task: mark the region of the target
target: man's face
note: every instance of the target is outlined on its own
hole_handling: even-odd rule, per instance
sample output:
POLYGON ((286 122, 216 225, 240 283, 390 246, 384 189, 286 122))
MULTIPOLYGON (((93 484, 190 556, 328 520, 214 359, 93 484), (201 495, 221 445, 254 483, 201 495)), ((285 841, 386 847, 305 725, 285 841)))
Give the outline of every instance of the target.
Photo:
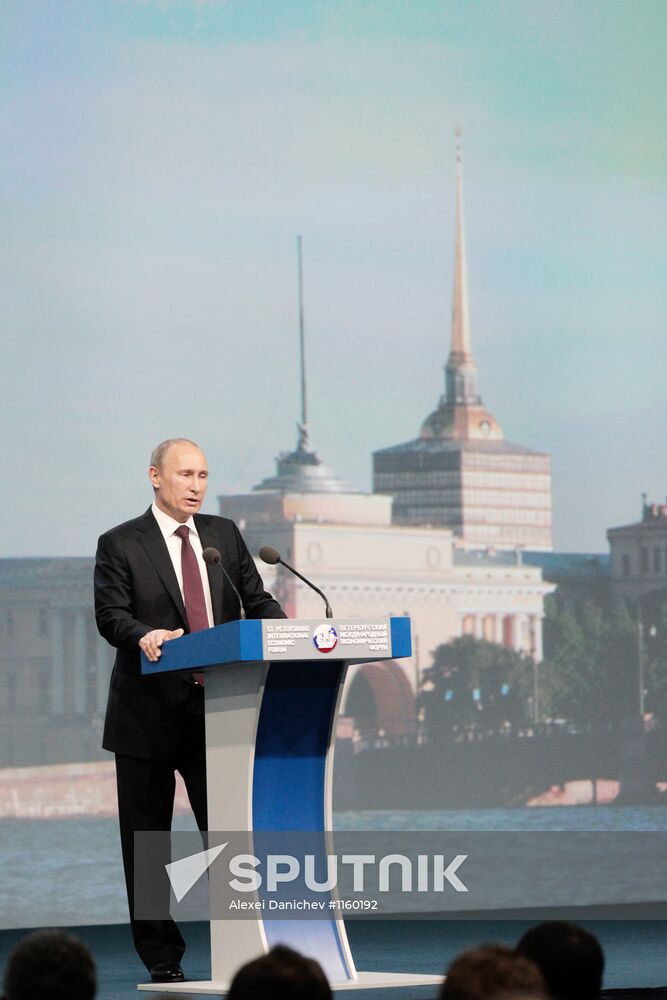
POLYGON ((179 522, 184 523, 193 514, 198 512, 204 500, 208 483, 208 471, 206 459, 200 449, 190 443, 176 443, 169 448, 160 467, 150 466, 149 473, 151 482, 156 491, 155 502, 158 507, 179 522))

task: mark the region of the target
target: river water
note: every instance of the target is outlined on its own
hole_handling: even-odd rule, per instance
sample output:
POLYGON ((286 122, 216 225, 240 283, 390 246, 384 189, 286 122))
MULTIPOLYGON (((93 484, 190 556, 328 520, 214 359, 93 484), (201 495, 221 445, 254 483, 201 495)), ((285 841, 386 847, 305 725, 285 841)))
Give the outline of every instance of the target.
MULTIPOLYGON (((127 922, 127 912, 116 819, 68 820, 41 821, 5 820, 0 823, 0 929, 50 925, 64 926, 127 922)), ((667 806, 630 807, 597 806, 589 807, 391 812, 386 811, 344 812, 336 814, 334 828, 343 831, 425 831, 555 833, 598 832, 652 834, 667 833, 667 806)), ((651 888, 625 884, 620 870, 614 897, 634 902, 667 898, 658 881, 651 888)), ((588 839, 586 851, 599 854, 602 837, 588 839)), ((178 818, 178 829, 193 829, 190 817, 178 818)), ((586 899, 595 901, 595 887, 589 888, 586 899)), ((582 858, 582 871, 590 869, 587 859, 582 858)), ((646 841, 639 836, 638 846, 646 841)))

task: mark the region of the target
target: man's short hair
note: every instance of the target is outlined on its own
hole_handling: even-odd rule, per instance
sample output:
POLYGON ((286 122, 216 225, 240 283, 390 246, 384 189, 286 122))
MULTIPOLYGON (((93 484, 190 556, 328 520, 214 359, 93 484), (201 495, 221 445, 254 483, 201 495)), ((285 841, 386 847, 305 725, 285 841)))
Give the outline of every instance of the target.
POLYGON ((530 958, 540 969, 545 979, 550 995, 561 1000, 595 1000, 601 990, 604 968, 604 954, 597 938, 576 924, 564 921, 548 921, 532 928, 523 935, 517 946, 517 952, 530 958))
POLYGON ((235 975, 229 988, 228 1000, 274 1000, 279 997, 283 1000, 331 1000, 331 990, 327 979, 320 965, 316 960, 306 957, 286 946, 278 945, 268 953, 244 965, 235 975))
POLYGON ((450 965, 438 995, 441 1000, 491 1000, 504 997, 529 997, 543 1000, 546 995, 544 980, 535 964, 508 947, 500 945, 485 945, 461 953, 450 965))
POLYGON ((161 468, 167 452, 173 445, 181 443, 189 444, 197 448, 200 448, 195 442, 189 439, 180 438, 170 438, 163 441, 154 448, 151 454, 150 463, 150 467, 161 468))
POLYGON ((28 935, 19 941, 10 954, 4 976, 4 1000, 94 1000, 97 986, 95 964, 88 947, 76 937, 61 930, 39 930, 28 935))

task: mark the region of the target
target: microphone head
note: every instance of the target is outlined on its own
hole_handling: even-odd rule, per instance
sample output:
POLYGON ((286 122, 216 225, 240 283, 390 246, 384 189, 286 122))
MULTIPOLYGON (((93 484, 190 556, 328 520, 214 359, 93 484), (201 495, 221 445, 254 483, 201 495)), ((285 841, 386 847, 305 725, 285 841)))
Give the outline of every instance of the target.
POLYGON ((280 563, 281 559, 280 553, 275 548, 268 546, 262 546, 259 551, 259 557, 266 563, 272 565, 280 563))
POLYGON ((206 547, 202 553, 202 558, 207 565, 221 564, 221 554, 219 550, 213 547, 206 547))

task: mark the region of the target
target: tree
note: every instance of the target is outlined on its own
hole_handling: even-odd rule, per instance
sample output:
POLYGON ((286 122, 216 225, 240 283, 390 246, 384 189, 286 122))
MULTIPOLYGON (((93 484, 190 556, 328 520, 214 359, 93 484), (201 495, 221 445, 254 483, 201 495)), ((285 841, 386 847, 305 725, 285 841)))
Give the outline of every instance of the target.
POLYGON ((637 612, 641 615, 643 647, 642 653, 645 657, 645 668, 646 710, 667 721, 667 595, 664 591, 656 594, 647 595, 637 612))
POLYGON ((548 601, 544 629, 545 663, 541 666, 543 709, 544 717, 561 718, 573 723, 579 728, 604 728, 610 725, 617 726, 621 720, 638 711, 638 638, 637 623, 628 609, 622 606, 609 613, 591 602, 585 602, 567 610, 559 609, 555 601, 548 601))
POLYGON ((514 726, 529 720, 528 692, 532 691, 533 660, 500 645, 466 636, 441 645, 434 650, 432 663, 424 672, 418 703, 425 726, 432 736, 445 736, 459 733, 465 730, 478 733, 498 732, 507 724, 514 726))

